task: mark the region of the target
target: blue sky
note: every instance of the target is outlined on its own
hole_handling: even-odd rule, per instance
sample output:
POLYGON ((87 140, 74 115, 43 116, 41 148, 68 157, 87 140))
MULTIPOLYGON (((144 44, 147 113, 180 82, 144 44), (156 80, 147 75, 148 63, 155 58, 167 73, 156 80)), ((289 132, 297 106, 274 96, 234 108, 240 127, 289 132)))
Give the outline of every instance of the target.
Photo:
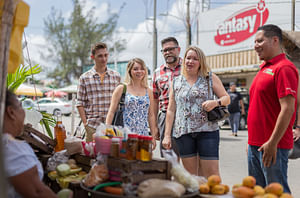
MULTIPOLYGON (((119 54, 110 54, 110 61, 113 61, 114 57, 119 61, 125 61, 135 57, 139 57, 143 59, 149 68, 152 68, 152 29, 153 27, 151 18, 153 18, 153 0, 79 0, 85 2, 85 7, 88 11, 93 5, 96 9, 96 15, 100 22, 104 22, 107 16, 107 10, 109 5, 113 12, 118 12, 122 4, 126 3, 119 16, 118 27, 114 39, 126 39, 127 43, 125 51, 119 54)), ((47 41, 44 36, 44 20, 50 13, 52 7, 63 12, 64 16, 68 17, 72 10, 72 0, 25 0, 30 6, 30 18, 28 27, 25 30, 31 59, 42 65, 44 72, 54 68, 55 64, 40 56, 40 51, 44 51, 47 41)), ((186 38, 186 30, 184 22, 186 0, 157 0, 157 19, 158 41, 158 66, 164 63, 162 56, 159 51, 160 49, 160 40, 168 36, 176 36, 182 49, 181 56, 185 48, 186 38), (165 16, 167 14, 170 16, 165 16)), ((191 14, 193 31, 192 34, 192 44, 196 45, 196 18, 201 10, 201 5, 194 2, 202 2, 202 0, 191 0, 191 14)), ((211 0, 211 7, 213 8, 225 5, 234 2, 238 0, 211 0)), ((113 44, 108 42, 108 45, 113 44)))

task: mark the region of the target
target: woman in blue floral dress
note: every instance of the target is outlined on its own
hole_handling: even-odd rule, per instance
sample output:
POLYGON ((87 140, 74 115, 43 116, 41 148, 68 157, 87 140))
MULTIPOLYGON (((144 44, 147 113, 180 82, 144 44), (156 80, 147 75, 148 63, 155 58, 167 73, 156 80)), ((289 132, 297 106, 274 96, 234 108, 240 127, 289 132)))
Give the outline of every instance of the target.
MULTIPOLYGON (((124 83, 126 84, 127 88, 125 99, 125 109, 123 113, 123 117, 124 127, 129 127, 130 131, 141 135, 149 135, 149 126, 150 128, 151 134, 156 134, 153 130, 158 130, 155 124, 155 119, 149 119, 154 116, 152 108, 153 104, 153 98, 152 91, 148 87, 148 71, 146 66, 143 60, 139 58, 134 58, 128 62, 124 83)), ((113 94, 108 114, 106 120, 106 124, 111 124, 115 113, 119 104, 122 94, 124 86, 125 85, 121 84, 115 90, 113 94)), ((154 145, 155 149, 155 141, 153 141, 154 145)))
POLYGON ((162 144, 167 149, 171 149, 171 135, 174 137, 184 166, 191 174, 208 177, 213 174, 219 175, 219 130, 217 122, 208 121, 207 113, 219 105, 227 106, 230 102, 230 98, 223 86, 221 80, 214 74, 210 70, 206 62, 204 53, 197 47, 191 47, 187 48, 183 61, 181 75, 175 78, 174 79, 170 90, 168 110, 167 110, 165 134, 162 144), (214 100, 209 97, 209 93, 215 93, 218 99, 214 100), (171 132, 173 127, 173 134, 171 132))

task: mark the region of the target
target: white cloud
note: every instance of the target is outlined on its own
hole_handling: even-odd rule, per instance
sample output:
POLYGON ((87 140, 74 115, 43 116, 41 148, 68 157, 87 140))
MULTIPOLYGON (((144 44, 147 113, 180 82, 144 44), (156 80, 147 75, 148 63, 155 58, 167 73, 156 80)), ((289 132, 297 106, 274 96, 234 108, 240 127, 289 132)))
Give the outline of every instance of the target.
MULTIPOLYGON (((118 57, 118 61, 123 61, 138 57, 143 59, 148 67, 152 70, 153 60, 153 23, 150 19, 141 23, 137 24, 136 28, 129 30, 123 27, 119 28, 117 34, 119 39, 125 39, 127 42, 126 50, 121 53, 118 57)), ((160 41, 166 37, 173 36, 177 38, 181 47, 181 57, 183 54, 185 49, 186 39, 186 30, 184 25, 183 20, 179 20, 181 16, 178 14, 180 9, 178 9, 178 5, 173 4, 171 11, 167 12, 171 15, 165 17, 161 17, 157 16, 156 24, 158 33, 157 44, 157 67, 164 63, 163 55, 160 52, 161 46, 160 41)), ((182 0, 180 0, 176 3, 182 4, 182 0)))
MULTIPOLYGON (((44 36, 40 35, 33 34, 29 34, 26 38, 27 42, 27 46, 29 51, 29 56, 28 56, 26 47, 23 49, 23 53, 25 58, 28 59, 30 58, 31 60, 32 61, 42 65, 45 64, 46 66, 47 62, 41 57, 41 51, 45 51, 45 47, 47 43, 47 42, 44 36)), ((25 38, 24 37, 23 42, 25 42, 25 38)))
MULTIPOLYGON (((146 20, 136 25, 134 29, 129 29, 123 26, 119 27, 113 39, 125 39, 127 42, 126 49, 121 53, 116 55, 118 61, 125 61, 137 57, 141 58, 145 61, 147 66, 152 70, 153 60, 153 37, 152 33, 153 27, 153 20, 146 20)), ((177 17, 168 16, 168 17, 157 16, 157 29, 158 33, 157 44, 157 67, 164 63, 163 57, 160 52, 161 46, 160 42, 163 38, 171 36, 176 37, 180 44, 181 48, 181 55, 184 54, 186 37, 185 28, 184 24, 182 20, 178 20, 182 15, 180 6, 182 5, 182 0, 178 0, 176 3, 181 5, 173 4, 169 12, 168 13, 177 17)), ((40 51, 46 52, 47 40, 43 35, 34 35, 32 34, 28 36, 28 45, 32 58, 35 62, 39 63, 47 70, 52 69, 54 64, 40 56, 40 51)), ((85 13, 92 8, 95 7, 95 14, 97 18, 104 21, 107 20, 109 4, 107 3, 99 3, 99 1, 93 0, 85 0, 83 12, 85 13)), ((64 11, 64 16, 70 16, 71 11, 64 11)), ((110 55, 110 60, 113 62, 114 54, 110 55)), ((107 44, 112 46, 113 42, 112 41, 107 44)), ((111 10, 112 12, 116 12, 116 10, 111 10)))

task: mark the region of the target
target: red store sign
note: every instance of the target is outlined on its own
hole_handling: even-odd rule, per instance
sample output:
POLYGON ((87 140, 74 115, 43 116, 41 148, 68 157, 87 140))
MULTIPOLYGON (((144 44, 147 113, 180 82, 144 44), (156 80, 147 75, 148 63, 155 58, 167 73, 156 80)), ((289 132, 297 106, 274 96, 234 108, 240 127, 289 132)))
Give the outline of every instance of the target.
POLYGON ((255 34, 257 29, 261 26, 265 24, 269 16, 269 11, 265 4, 265 0, 260 0, 257 5, 248 7, 238 12, 226 20, 222 23, 218 25, 217 34, 214 39, 217 44, 221 46, 227 46, 234 45, 243 41, 255 34))

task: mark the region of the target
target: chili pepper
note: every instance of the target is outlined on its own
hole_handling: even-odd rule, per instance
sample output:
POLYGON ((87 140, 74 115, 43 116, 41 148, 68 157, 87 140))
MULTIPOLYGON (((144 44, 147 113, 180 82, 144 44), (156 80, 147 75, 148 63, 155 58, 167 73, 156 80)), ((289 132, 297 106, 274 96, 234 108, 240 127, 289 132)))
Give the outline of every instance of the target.
POLYGON ((103 188, 105 192, 117 195, 122 195, 123 193, 123 188, 121 187, 114 187, 108 186, 103 188))

